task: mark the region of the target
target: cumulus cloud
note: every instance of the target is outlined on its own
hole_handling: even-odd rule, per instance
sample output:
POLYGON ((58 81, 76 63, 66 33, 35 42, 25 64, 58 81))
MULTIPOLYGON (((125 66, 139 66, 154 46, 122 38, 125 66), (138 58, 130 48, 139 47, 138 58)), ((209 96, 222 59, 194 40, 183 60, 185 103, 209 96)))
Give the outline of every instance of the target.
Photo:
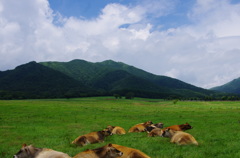
POLYGON ((165 25, 160 21, 157 23, 151 19, 167 16, 173 13, 178 2, 177 0, 172 1, 164 0, 151 0, 139 1, 134 5, 125 5, 114 3, 106 5, 102 10, 98 17, 91 19, 72 17, 67 18, 60 14, 52 11, 47 0, 24 0, 17 2, 13 0, 1 0, 0 5, 0 70, 12 69, 16 66, 33 60, 38 61, 68 61, 74 59, 83 59, 94 62, 109 59, 120 61, 159 75, 165 75, 179 79, 188 83, 206 88, 220 85, 240 76, 239 64, 240 52, 240 14, 240 4, 231 4, 229 0, 197 0, 192 9, 188 11, 187 17, 190 23, 173 28, 168 28, 164 30, 156 29, 156 25, 165 25))

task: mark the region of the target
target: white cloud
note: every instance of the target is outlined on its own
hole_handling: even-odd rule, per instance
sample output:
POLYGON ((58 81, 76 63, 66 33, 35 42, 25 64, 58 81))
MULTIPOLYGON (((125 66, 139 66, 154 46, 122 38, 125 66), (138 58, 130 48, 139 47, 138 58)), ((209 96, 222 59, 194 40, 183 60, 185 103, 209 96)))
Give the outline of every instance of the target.
POLYGON ((212 0, 198 0, 189 17, 196 23, 196 31, 200 31, 201 34, 205 32, 205 33, 210 32, 214 33, 215 35, 219 37, 232 36, 240 36, 240 30, 237 28, 240 28, 240 4, 235 4, 235 5, 228 3, 231 1, 225 0, 218 0, 220 1, 212 0))
POLYGON ((88 19, 73 17, 67 18, 59 13, 54 13, 51 9, 47 0, 24 0, 20 1, 10 0, 0 0, 0 70, 10 69, 16 66, 33 60, 38 61, 68 61, 74 59, 84 59, 90 61, 99 61, 110 59, 127 63, 156 74, 170 76, 198 86, 209 87, 220 85, 240 76, 239 64, 240 52, 240 4, 232 4, 227 0, 198 0, 192 9, 187 15, 192 23, 177 27, 164 30, 154 30, 155 25, 161 25, 161 23, 156 24, 151 22, 152 19, 171 14, 174 10, 178 1, 158 0, 148 0, 142 1, 135 6, 127 6, 119 4, 109 4, 103 8, 101 14, 94 19, 88 19))
POLYGON ((159 17, 164 16, 169 14, 173 11, 177 4, 176 0, 168 1, 170 0, 143 0, 145 1, 140 1, 139 6, 137 7, 141 8, 141 10, 145 13, 146 13, 152 17, 159 17))
POLYGON ((164 76, 165 75, 173 78, 178 78, 179 76, 179 71, 176 69, 174 68, 169 71, 165 72, 164 76))

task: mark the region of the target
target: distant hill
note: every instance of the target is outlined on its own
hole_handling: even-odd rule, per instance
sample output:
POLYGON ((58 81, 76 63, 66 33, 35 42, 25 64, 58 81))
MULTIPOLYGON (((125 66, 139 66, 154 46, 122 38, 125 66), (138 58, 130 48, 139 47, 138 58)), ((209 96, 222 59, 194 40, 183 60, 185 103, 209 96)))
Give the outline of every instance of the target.
POLYGON ((134 92, 137 96, 158 98, 163 97, 175 96, 180 97, 204 97, 207 95, 214 95, 215 93, 211 91, 191 85, 176 79, 164 76, 159 76, 134 67, 121 62, 116 62, 111 60, 107 60, 102 62, 93 63, 82 60, 73 60, 69 62, 41 62, 40 64, 61 72, 95 89, 100 89, 103 91, 111 94, 116 93, 121 93, 121 96, 128 91, 134 92))
POLYGON ((0 72, 0 99, 10 99, 33 98, 60 98, 67 97, 65 98, 88 96, 103 96, 116 94, 124 96, 128 93, 133 93, 136 97, 155 98, 203 98, 207 96, 218 96, 222 94, 194 86, 179 80, 165 76, 156 75, 123 63, 110 60, 94 63, 82 60, 73 60, 68 62, 43 62, 39 63, 33 62, 21 65, 12 70, 0 72))
POLYGON ((240 94, 240 78, 239 78, 232 80, 232 81, 225 84, 224 85, 212 88, 209 90, 213 90, 227 93, 240 94))
POLYGON ((82 93, 91 90, 79 81, 72 78, 60 72, 44 66, 35 62, 31 62, 17 67, 14 70, 10 70, 0 73, 0 91, 1 97, 10 98, 51 98, 66 97, 67 94, 72 93, 82 93))

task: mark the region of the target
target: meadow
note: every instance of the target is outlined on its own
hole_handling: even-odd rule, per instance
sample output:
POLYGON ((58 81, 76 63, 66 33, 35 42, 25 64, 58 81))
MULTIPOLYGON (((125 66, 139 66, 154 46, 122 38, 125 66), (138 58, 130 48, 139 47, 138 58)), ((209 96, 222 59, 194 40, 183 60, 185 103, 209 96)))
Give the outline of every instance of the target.
POLYGON ((72 156, 87 149, 93 149, 111 143, 122 145, 138 149, 142 151, 153 158, 213 158, 211 157, 227 158, 240 157, 240 102, 227 102, 214 101, 210 102, 196 101, 179 101, 175 104, 171 101, 137 98, 131 100, 121 99, 115 99, 112 97, 94 97, 90 98, 63 99, 35 100, 0 100, 0 158, 9 158, 16 154, 24 143, 33 145, 37 147, 51 148, 55 150, 64 152, 72 156), (128 133, 125 135, 118 135, 108 136, 103 143, 93 144, 81 147, 69 144, 78 136, 94 131, 99 131, 103 129, 108 125, 119 126, 123 127, 127 131, 132 126, 136 124, 150 120, 154 123, 163 122, 165 127, 177 124, 182 124, 188 122, 194 128, 186 131, 194 136, 199 143, 199 146, 179 146, 169 142, 169 138, 157 137, 147 137, 147 133, 128 133))

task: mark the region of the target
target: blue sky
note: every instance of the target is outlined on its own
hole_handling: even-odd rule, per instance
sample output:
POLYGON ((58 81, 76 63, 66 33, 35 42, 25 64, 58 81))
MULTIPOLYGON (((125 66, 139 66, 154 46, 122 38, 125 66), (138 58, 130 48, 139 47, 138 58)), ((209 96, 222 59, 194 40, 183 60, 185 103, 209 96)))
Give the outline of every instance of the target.
POLYGON ((236 78, 240 77, 240 44, 240 0, 124 0, 23 0, 19 1, 13 0, 0 0, 0 71, 12 69, 19 65, 32 61, 62 61, 66 62, 75 59, 81 59, 93 62, 99 62, 110 59, 128 64, 158 75, 166 75, 203 88, 209 88, 224 84, 236 78))
POLYGON ((107 4, 112 3, 119 3, 127 5, 131 4, 128 2, 134 2, 134 0, 131 1, 127 0, 49 0, 50 6, 53 10, 59 12, 63 15, 69 17, 73 16, 77 17, 94 18, 95 18, 99 15, 101 11, 107 4))
MULTIPOLYGON (((142 1, 143 0, 49 0, 49 3, 51 8, 54 12, 58 12, 62 15, 68 17, 68 18, 73 16, 76 17, 89 19, 96 18, 101 14, 101 10, 107 5, 112 3, 116 3, 128 6, 132 6, 141 5, 142 1)), ((170 12, 168 10, 164 16, 153 15, 155 14, 155 13, 147 15, 148 17, 149 22, 153 23, 155 26, 160 25, 165 25, 160 29, 167 29, 173 27, 177 27, 181 25, 185 25, 192 22, 187 18, 188 11, 189 12, 190 11, 194 4, 195 0, 172 0, 171 3, 172 4, 170 12)), ((145 0, 146 2, 144 3, 158 2, 155 0, 145 0)), ((154 29, 158 29, 157 27, 154 29)))

